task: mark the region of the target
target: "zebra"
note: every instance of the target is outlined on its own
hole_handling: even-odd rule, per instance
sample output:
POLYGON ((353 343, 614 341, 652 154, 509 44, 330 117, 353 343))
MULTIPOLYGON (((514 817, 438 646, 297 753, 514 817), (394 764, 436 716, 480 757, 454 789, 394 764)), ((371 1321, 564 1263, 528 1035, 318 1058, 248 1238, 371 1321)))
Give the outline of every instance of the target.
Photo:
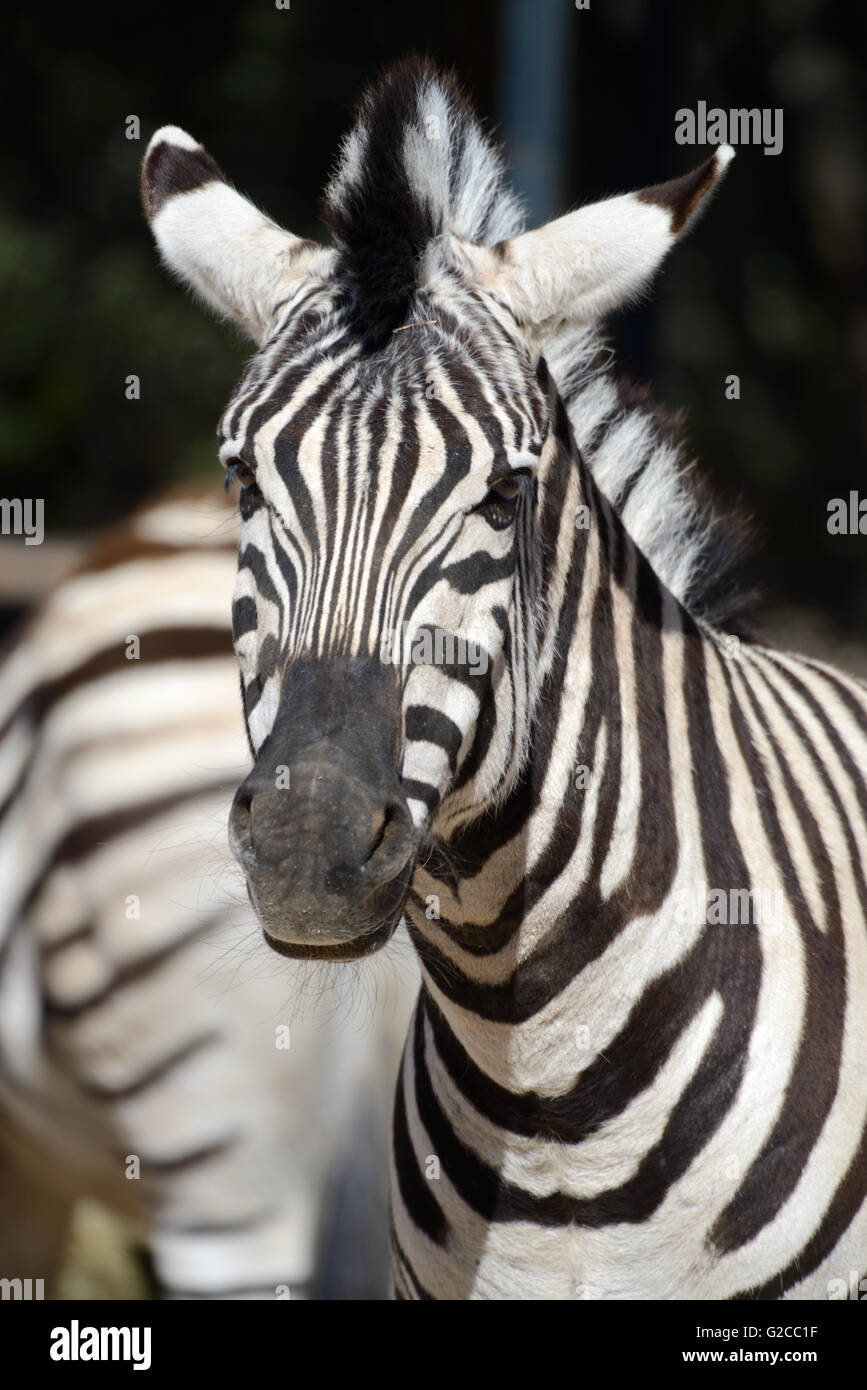
POLYGON ((604 340, 604 316, 639 295, 718 186, 734 152, 723 146, 692 173, 572 211, 529 231, 500 156, 451 77, 414 58, 389 70, 366 91, 324 195, 330 247, 284 232, 231 186, 205 148, 176 126, 156 131, 142 165, 143 204, 164 263, 210 306, 245 329, 257 348, 219 424, 220 460, 240 490, 242 525, 232 621, 254 767, 234 796, 229 835, 268 944, 287 958, 360 959, 381 948, 404 918, 421 963, 422 983, 398 1076, 392 1121, 391 1235, 399 1299, 824 1299, 847 1271, 867 1269, 867 955, 865 686, 825 665, 780 651, 750 635, 748 596, 739 582, 743 529, 708 502, 671 420, 617 374, 604 340), (290 769, 290 790, 275 791, 275 766, 290 769))
POLYGON ((237 552, 237 508, 216 485, 194 485, 156 498, 96 542, 79 567, 48 596, 19 634, 0 669, 2 777, 0 844, 4 889, 0 958, 0 1113, 3 1130, 0 1275, 41 1279, 49 1297, 64 1296, 58 1278, 73 1200, 88 1194, 136 1222, 148 1242, 152 1276, 144 1282, 165 1297, 226 1299, 387 1298, 390 1291, 386 1173, 388 1120, 383 1081, 397 1063, 414 992, 412 963, 387 962, 379 978, 355 989, 336 989, 300 964, 291 980, 261 940, 224 835, 232 791, 249 768, 231 639, 230 604, 237 552), (293 1005, 292 993, 307 990, 308 1002, 293 1005), (371 1010, 376 991, 385 1010, 371 1010))

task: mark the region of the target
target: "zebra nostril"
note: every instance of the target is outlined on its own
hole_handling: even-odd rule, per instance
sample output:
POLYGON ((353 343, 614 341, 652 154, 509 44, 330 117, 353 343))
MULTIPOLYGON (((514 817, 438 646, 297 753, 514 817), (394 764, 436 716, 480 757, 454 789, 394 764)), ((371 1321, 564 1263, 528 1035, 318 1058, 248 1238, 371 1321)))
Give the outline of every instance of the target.
POLYGON ((242 787, 237 792, 234 798, 229 818, 229 843, 232 854, 243 867, 248 867, 254 858, 251 829, 251 811, 252 795, 242 787))
POLYGON ((410 823, 408 814, 398 802, 394 801, 386 804, 382 811, 380 822, 373 835, 361 866, 365 873, 385 878, 390 877, 396 867, 402 867, 407 854, 410 823))
POLYGON ((371 841, 362 864, 367 865, 377 853, 384 841, 389 827, 392 822, 394 814, 394 807, 390 805, 385 807, 381 822, 371 841))

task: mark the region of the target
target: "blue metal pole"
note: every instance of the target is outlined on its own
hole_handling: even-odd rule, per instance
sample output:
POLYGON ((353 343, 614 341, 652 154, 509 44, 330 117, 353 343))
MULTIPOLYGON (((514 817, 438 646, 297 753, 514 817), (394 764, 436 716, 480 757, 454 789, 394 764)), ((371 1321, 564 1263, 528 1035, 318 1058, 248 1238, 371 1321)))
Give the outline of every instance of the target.
POLYGON ((535 225, 565 210, 568 109, 571 100, 572 56, 575 39, 573 29, 584 17, 570 0, 503 0, 501 26, 502 34, 499 73, 500 136, 506 141, 515 186, 526 202, 530 225, 535 225))

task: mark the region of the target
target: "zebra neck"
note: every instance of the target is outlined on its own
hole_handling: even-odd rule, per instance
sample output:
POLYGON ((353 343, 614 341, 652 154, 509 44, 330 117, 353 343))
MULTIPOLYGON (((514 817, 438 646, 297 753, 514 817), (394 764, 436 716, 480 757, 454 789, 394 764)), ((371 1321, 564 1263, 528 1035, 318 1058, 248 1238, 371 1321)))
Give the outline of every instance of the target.
MULTIPOLYGON (((700 878, 703 852, 695 829, 677 809, 693 798, 688 761, 672 757, 672 741, 687 738, 688 716, 683 692, 686 647, 706 640, 662 584, 578 462, 578 500, 558 508, 558 529, 547 549, 562 558, 545 579, 550 617, 539 659, 539 685, 527 764, 505 803, 463 831, 417 875, 408 918, 430 995, 461 1047, 502 1084, 533 1083, 534 1062, 524 1078, 514 1076, 513 1027, 544 1037, 544 1052, 562 1045, 564 1074, 574 1074, 576 1030, 586 1028, 591 1038, 608 1034, 620 1009, 626 1010, 657 965, 659 937, 665 930, 663 908, 679 871, 700 878), (576 508, 590 508, 590 526, 575 526, 576 508), (573 528, 569 546, 563 544, 563 527, 573 528)), ((525 1041, 518 1050, 523 1059, 535 1056, 525 1041)))

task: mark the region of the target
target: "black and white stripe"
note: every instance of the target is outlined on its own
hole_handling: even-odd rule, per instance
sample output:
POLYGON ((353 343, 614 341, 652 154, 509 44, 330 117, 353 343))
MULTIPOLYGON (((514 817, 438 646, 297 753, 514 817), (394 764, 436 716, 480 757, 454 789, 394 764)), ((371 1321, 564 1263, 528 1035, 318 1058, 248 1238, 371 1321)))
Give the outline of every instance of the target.
MULTIPOLYGON (((384 1169, 386 1117, 382 1093, 396 1061, 415 972, 388 964, 378 983, 386 1014, 347 1019, 350 1001, 322 980, 306 980, 324 1000, 298 1008, 306 974, 277 963, 264 944, 226 845, 226 818, 232 789, 250 764, 242 725, 229 619, 237 550, 237 516, 219 490, 198 488, 160 498, 105 538, 33 616, 0 667, 2 927, 0 934, 0 1094, 8 1149, 30 1170, 38 1162, 47 1202, 91 1194, 146 1223, 159 1284, 172 1297, 386 1297, 388 1286, 384 1169), (138 1156, 141 1176, 127 1180, 128 1156, 138 1156), (277 1029, 288 1025, 290 1046, 277 1048, 277 1029)), ((10 1161, 1 1202, 0 1265, 10 1275, 20 1167, 10 1161)), ((40 1216, 30 1205, 24 1253, 48 1283, 60 1249, 39 1244, 40 1216)))
MULTIPOLYGON (((256 755, 274 730, 288 674, 299 661, 372 660, 390 632, 438 630, 481 642, 487 664, 399 661, 399 773, 420 843, 405 910, 424 978, 398 1081, 393 1130, 392 1224, 396 1289, 402 1298, 826 1298, 831 1280, 867 1269, 867 883, 867 691, 845 675, 739 637, 741 596, 727 572, 739 552, 736 534, 695 492, 672 431, 646 400, 620 385, 600 344, 599 319, 643 286, 724 172, 730 150, 673 182, 585 208, 523 234, 497 158, 450 85, 424 66, 398 69, 367 94, 328 197, 335 248, 312 248, 287 234, 266 296, 266 264, 250 240, 248 203, 233 213, 244 233, 215 256, 196 230, 229 204, 222 181, 173 198, 152 224, 166 260, 197 284, 212 277, 211 301, 249 324, 248 284, 256 291, 256 354, 221 423, 221 457, 245 489, 234 625, 249 736, 256 755), (719 922, 721 894, 747 921, 719 922), (775 905, 770 917, 753 906, 757 892, 775 905)), ((150 154, 183 169, 198 145, 157 134, 150 154)))

